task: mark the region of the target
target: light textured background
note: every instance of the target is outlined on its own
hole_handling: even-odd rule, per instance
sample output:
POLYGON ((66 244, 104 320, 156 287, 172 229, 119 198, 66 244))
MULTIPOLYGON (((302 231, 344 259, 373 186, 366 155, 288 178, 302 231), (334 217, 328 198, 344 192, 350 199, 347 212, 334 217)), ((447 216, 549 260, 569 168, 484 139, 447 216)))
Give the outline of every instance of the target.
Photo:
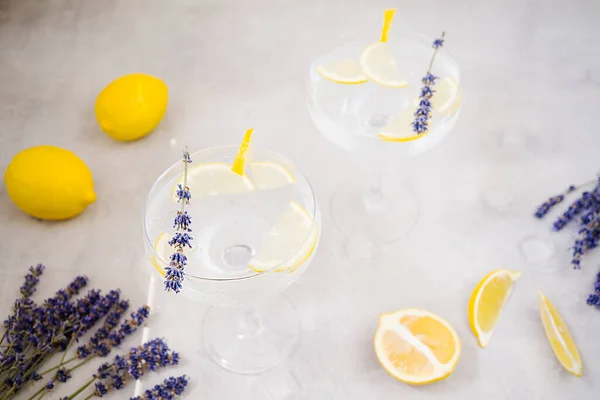
MULTIPOLYGON (((571 271, 566 250, 574 233, 550 234, 549 221, 540 223, 530 213, 540 201, 570 184, 591 179, 598 169, 600 139, 597 124, 600 95, 600 58, 598 51, 600 3, 596 1, 508 1, 254 0, 0 0, 0 167, 4 169, 16 152, 33 145, 52 144, 69 148, 83 158, 93 171, 99 201, 78 218, 64 223, 39 223, 18 211, 0 185, 0 312, 7 314, 27 266, 41 261, 49 266, 39 293, 48 295, 78 272, 90 275, 92 286, 108 289, 117 285, 139 305, 146 300, 146 277, 138 271, 144 258, 140 222, 144 198, 155 177, 176 159, 184 143, 193 149, 235 142, 249 125, 257 128, 256 143, 286 154, 298 164, 314 185, 324 213, 322 242, 313 263, 299 283, 287 292, 301 313, 303 329, 300 347, 278 371, 264 377, 244 377, 228 373, 211 362, 200 345, 201 319, 207 308, 197 304, 159 302, 145 335, 163 335, 185 358, 176 372, 185 372, 194 378, 187 399, 262 399, 255 389, 293 375, 302 388, 297 399, 595 399, 600 391, 600 312, 584 304, 600 262, 600 252, 586 258, 584 270, 571 271), (461 65, 465 103, 457 126, 443 144, 397 171, 416 188, 422 207, 420 220, 410 236, 387 250, 374 264, 348 262, 337 256, 343 238, 333 227, 327 213, 331 191, 341 179, 352 172, 352 159, 324 140, 310 122, 305 106, 305 83, 310 60, 344 41, 376 35, 384 8, 391 6, 398 7, 396 23, 434 36, 445 29, 448 48, 461 65), (414 389, 392 379, 378 364, 371 345, 378 314, 405 307, 422 307, 441 314, 455 326, 463 341, 463 354, 454 375, 442 383, 414 389), (170 88, 169 112, 158 130, 140 142, 125 144, 114 142, 100 131, 93 116, 93 101, 103 86, 116 77, 137 70, 163 78, 170 88), (481 276, 499 266, 524 271, 489 348, 480 350, 469 330, 465 311, 469 293, 481 276), (576 379, 561 369, 550 350, 539 321, 535 289, 541 288, 562 312, 580 348, 585 367, 584 378, 576 379), (528 264, 519 253, 518 241, 531 234, 554 242, 557 254, 545 263, 528 264), (491 192, 513 199, 509 208, 491 209, 484 199, 491 192)), ((151 375, 144 383, 153 385, 160 377, 151 375)))

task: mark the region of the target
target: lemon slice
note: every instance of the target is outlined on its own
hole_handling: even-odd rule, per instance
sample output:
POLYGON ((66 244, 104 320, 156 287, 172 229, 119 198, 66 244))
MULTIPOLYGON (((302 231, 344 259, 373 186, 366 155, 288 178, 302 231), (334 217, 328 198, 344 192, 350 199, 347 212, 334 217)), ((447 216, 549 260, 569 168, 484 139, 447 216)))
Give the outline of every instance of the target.
POLYGON ((468 310, 469 322, 472 330, 478 340, 480 347, 484 348, 488 345, 490 341, 504 305, 512 290, 514 282, 521 276, 521 272, 516 272, 505 269, 500 269, 492 272, 481 280, 472 293, 469 303, 468 310))
POLYGON ((456 81, 451 77, 446 77, 434 85, 433 90, 436 90, 430 100, 434 110, 435 110, 441 114, 446 114, 452 109, 458 99, 457 95, 459 92, 459 87, 456 81))
POLYGON ((245 133, 244 138, 240 146, 237 154, 234 160, 231 170, 235 173, 240 176, 244 175, 245 168, 246 154, 249 148, 252 135, 254 130, 249 128, 245 133))
POLYGON ((264 272, 280 265, 275 271, 279 272, 286 271, 292 272, 306 261, 313 253, 318 242, 319 230, 313 223, 313 216, 297 202, 290 202, 278 219, 272 229, 268 232, 256 254, 247 266, 256 272, 264 272))
POLYGON ((168 248, 168 241, 166 233, 162 232, 157 239, 154 245, 154 249, 157 254, 153 254, 150 256, 150 260, 155 268, 163 277, 167 275, 164 269, 163 263, 160 259, 158 255, 163 257, 167 254, 168 248))
POLYGON ((400 72, 396 62, 387 44, 381 41, 377 41, 367 46, 363 51, 360 58, 360 65, 365 75, 374 82, 383 86, 391 88, 404 88, 408 86, 408 82, 403 77, 400 72))
POLYGON ((270 189, 285 186, 296 182, 294 176, 281 164, 274 162, 253 162, 251 165, 251 170, 253 182, 256 189, 270 189))
POLYGON ((350 59, 342 59, 344 60, 335 61, 317 66, 316 70, 321 76, 330 81, 341 84, 361 84, 367 82, 367 78, 363 73, 359 65, 354 61, 350 59))
POLYGON ((579 377, 582 376, 582 362, 579 353, 566 325, 559 314, 549 300, 538 290, 538 301, 542 323, 548 339, 556 357, 565 369, 574 375, 579 377))
POLYGON ((374 343, 375 352, 381 364, 387 372, 402 382, 417 385, 426 384, 444 379, 452 373, 458 361, 461 350, 461 342, 454 328, 446 321, 440 317, 428 311, 416 309, 406 309, 387 314, 382 314, 379 319, 379 324, 375 334, 374 343))
POLYGON ((397 116, 392 117, 385 127, 385 132, 379 133, 378 137, 382 140, 390 142, 407 142, 419 139, 425 136, 429 132, 425 132, 418 135, 413 131, 412 122, 416 119, 414 115, 418 107, 416 104, 411 104, 395 115, 397 116))
MULTIPOLYGON (((246 193, 254 189, 254 185, 247 175, 239 175, 232 171, 231 165, 224 163, 209 163, 199 164, 188 170, 188 179, 187 183, 191 190, 193 197, 198 197, 220 195, 237 194, 246 193)), ((177 202, 176 190, 179 184, 183 185, 183 175, 172 188, 171 197, 171 202, 177 202)))

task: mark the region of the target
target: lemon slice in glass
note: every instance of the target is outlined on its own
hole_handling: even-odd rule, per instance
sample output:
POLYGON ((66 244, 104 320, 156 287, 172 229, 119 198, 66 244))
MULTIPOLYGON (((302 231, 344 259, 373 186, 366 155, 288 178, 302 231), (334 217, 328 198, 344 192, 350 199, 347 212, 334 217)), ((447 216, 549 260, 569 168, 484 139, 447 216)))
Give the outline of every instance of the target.
POLYGON ((287 271, 292 272, 304 263, 313 253, 317 245, 319 234, 319 229, 313 222, 313 217, 306 209, 296 202, 290 202, 286 208, 276 221, 273 227, 266 235, 256 254, 247 266, 256 272, 264 272, 280 265, 275 272, 287 271))
POLYGON ((408 83, 402 75, 392 54, 388 45, 380 40, 367 46, 363 51, 360 58, 360 65, 365 75, 374 82, 383 86, 391 88, 403 88, 408 87, 408 83))
POLYGON ((461 342, 455 329, 444 319, 428 311, 417 309, 407 309, 381 315, 374 340, 374 349, 379 361, 386 371, 399 380, 408 384, 419 385, 430 383, 444 379, 452 373, 458 361, 461 351, 461 342))
POLYGON ((385 127, 385 131, 378 134, 378 136, 381 140, 389 142, 407 142, 419 139, 425 136, 427 132, 422 133, 418 135, 413 131, 412 122, 416 119, 414 115, 418 107, 414 104, 410 104, 396 115, 389 120, 385 127))
POLYGON ((344 60, 335 61, 317 66, 316 70, 321 76, 330 81, 341 84, 361 84, 367 82, 367 78, 358 64, 354 61, 350 59, 342 59, 344 60))
POLYGON ((255 162, 251 163, 251 168, 252 180, 256 189, 270 189, 284 186, 297 182, 291 172, 286 169, 283 165, 275 162, 260 162, 255 162))
POLYGON ((447 77, 442 79, 433 86, 434 93, 430 100, 433 108, 435 110, 441 114, 446 114, 452 110, 458 100, 459 87, 456 81, 451 77, 447 77))
MULTIPOLYGON (((245 174, 239 175, 231 170, 230 164, 216 162, 214 163, 208 163, 200 164, 189 169, 188 174, 188 185, 192 190, 192 196, 199 197, 220 195, 241 194, 254 190, 254 186, 249 177, 245 174)), ((171 202, 177 202, 176 191, 179 185, 183 185, 183 175, 174 186, 172 190, 171 197, 171 202)))

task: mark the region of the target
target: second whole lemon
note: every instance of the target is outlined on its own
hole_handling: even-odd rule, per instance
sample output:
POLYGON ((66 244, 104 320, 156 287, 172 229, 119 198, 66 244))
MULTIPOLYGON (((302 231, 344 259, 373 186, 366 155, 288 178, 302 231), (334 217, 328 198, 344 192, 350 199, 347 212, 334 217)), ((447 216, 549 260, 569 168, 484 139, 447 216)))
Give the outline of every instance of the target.
POLYGON ((166 112, 168 100, 168 88, 162 80, 156 77, 140 73, 136 73, 123 76, 115 80, 105 87, 97 97, 95 105, 95 112, 97 120, 102 130, 111 137, 120 141, 131 141, 139 139, 145 136, 155 129, 161 121, 166 112))
POLYGON ((84 162, 75 154, 68 150, 53 146, 37 146, 22 151, 15 155, 5 172, 4 179, 7 191, 11 199, 21 210, 34 217, 47 220, 61 220, 71 218, 79 214, 96 199, 91 172, 84 162))

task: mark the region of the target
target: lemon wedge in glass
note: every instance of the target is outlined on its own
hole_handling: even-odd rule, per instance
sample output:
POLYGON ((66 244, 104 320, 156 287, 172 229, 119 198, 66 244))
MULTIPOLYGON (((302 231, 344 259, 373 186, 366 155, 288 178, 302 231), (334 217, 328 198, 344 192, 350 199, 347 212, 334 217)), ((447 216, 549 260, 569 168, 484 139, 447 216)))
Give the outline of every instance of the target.
POLYGON ((316 69, 321 76, 330 81, 341 84, 361 84, 367 82, 367 78, 358 63, 350 59, 344 59, 340 60, 318 65, 316 69))
POLYGON ((318 242, 319 234, 319 229, 314 222, 313 216, 303 207, 295 202, 290 202, 286 208, 276 221, 273 227, 267 234, 252 260, 248 263, 248 267, 257 272, 263 272, 278 267, 275 271, 280 272, 286 271, 292 272, 300 266, 313 254, 318 242))

